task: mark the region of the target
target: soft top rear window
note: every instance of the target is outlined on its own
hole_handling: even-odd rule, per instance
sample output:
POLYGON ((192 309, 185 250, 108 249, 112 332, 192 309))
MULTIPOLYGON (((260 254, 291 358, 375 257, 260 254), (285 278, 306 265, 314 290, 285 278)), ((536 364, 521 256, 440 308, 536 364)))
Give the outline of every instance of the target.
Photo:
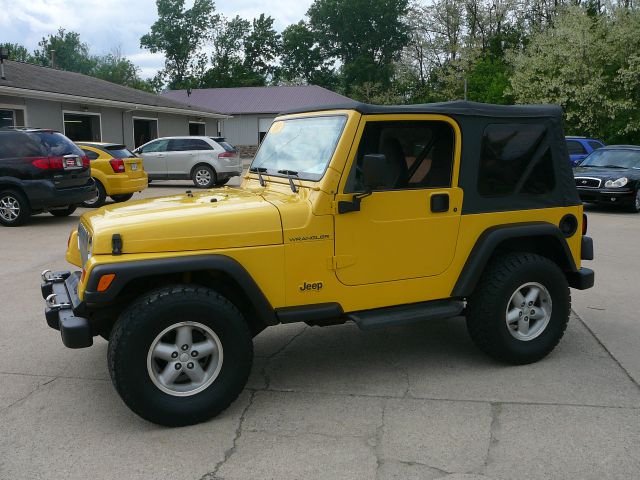
POLYGON ((115 158, 136 158, 136 156, 123 145, 113 145, 105 147, 106 151, 115 158))

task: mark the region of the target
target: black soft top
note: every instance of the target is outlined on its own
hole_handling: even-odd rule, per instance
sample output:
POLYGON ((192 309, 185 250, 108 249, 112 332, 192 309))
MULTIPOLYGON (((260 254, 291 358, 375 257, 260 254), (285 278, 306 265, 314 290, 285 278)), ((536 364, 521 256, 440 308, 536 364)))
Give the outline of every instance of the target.
MULTIPOLYGON (((282 114, 291 114, 335 110, 353 110, 366 115, 399 114, 441 114, 452 118, 459 125, 462 136, 462 151, 458 185, 465 191, 462 213, 471 214, 475 213, 572 206, 580 204, 570 163, 564 134, 562 109, 556 105, 495 105, 464 101, 453 101, 440 103, 390 106, 369 105, 357 102, 321 106, 287 111, 282 114), (521 165, 521 179, 510 179, 519 186, 511 193, 501 193, 498 174, 494 191, 492 185, 483 184, 481 166, 493 163, 499 171, 503 166, 506 173, 512 161, 506 153, 490 148, 492 132, 502 129, 513 130, 514 134, 532 128, 541 132, 536 139, 529 157, 521 156, 519 161, 521 165), (546 185, 544 193, 536 194, 521 188, 531 179, 546 185)), ((519 149, 512 142, 509 149, 519 149)))
POLYGON ((425 104, 401 105, 372 105, 353 101, 348 103, 324 105, 284 111, 281 115, 333 110, 354 110, 365 115, 386 114, 415 114, 419 113, 432 114, 442 114, 454 116, 492 117, 515 118, 562 117, 562 109, 556 105, 496 105, 465 101, 455 101, 425 104))

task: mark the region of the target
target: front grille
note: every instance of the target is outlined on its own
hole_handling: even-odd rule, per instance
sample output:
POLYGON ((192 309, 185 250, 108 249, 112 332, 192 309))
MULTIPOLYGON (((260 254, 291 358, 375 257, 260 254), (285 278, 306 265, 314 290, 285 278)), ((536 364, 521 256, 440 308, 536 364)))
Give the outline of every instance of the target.
POLYGON ((588 177, 575 177, 576 186, 580 188, 599 188, 601 184, 602 180, 600 179, 588 177))
POLYGON ((86 263, 89 257, 89 251, 91 239, 89 232, 83 224, 79 222, 78 229, 78 247, 80 252, 83 268, 86 263))

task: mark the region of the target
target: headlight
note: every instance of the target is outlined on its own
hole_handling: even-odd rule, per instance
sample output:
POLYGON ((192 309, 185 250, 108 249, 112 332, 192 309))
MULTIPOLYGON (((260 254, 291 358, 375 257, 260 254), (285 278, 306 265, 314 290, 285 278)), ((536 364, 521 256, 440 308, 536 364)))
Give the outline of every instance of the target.
POLYGON ((605 187, 608 188, 619 188, 625 186, 628 182, 628 178, 624 177, 622 177, 615 180, 607 180, 605 183, 605 187))

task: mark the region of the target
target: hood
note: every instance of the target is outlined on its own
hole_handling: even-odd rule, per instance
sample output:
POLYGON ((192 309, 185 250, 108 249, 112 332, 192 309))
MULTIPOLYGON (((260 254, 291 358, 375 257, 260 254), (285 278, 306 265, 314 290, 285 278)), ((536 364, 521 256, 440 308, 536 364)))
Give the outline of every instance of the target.
POLYGON ((599 167, 581 167, 579 166, 574 168, 574 176, 585 177, 591 177, 606 180, 612 179, 613 180, 623 177, 627 177, 631 180, 635 180, 640 178, 640 170, 636 169, 630 169, 599 167))
POLYGON ((112 250, 112 236, 117 233, 122 237, 123 253, 143 253, 194 250, 201 250, 282 244, 282 227, 278 209, 257 194, 245 190, 225 188, 130 202, 124 204, 108 206, 83 215, 81 220, 93 237, 93 254, 110 254, 112 250))

